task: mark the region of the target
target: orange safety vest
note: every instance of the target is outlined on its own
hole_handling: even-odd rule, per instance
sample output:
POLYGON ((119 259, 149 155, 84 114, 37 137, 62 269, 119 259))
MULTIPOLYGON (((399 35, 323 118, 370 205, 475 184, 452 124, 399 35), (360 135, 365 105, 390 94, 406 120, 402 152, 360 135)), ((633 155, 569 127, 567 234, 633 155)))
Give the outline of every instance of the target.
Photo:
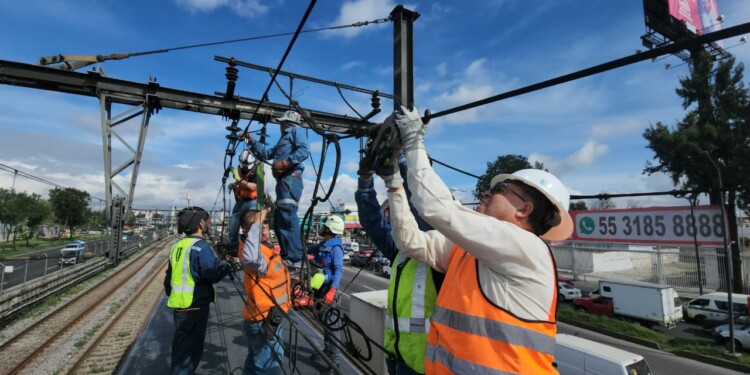
MULTIPOLYGON (((247 304, 243 310, 243 316, 246 321, 256 322, 265 319, 269 310, 274 306, 274 302, 269 297, 270 294, 286 313, 291 306, 290 295, 290 275, 280 256, 271 247, 261 244, 260 248, 268 266, 267 273, 264 277, 257 277, 256 273, 245 269, 245 277, 244 284, 245 290, 248 296, 247 304)), ((242 260, 242 248, 245 243, 241 243, 238 250, 239 259, 242 260)))
POLYGON ((240 182, 242 181, 255 182, 255 173, 249 172, 253 169, 247 171, 243 173, 243 169, 238 169, 238 173, 239 173, 242 179, 235 184, 234 190, 236 197, 247 200, 257 199, 257 189, 249 189, 241 186, 240 182))
POLYGON ((477 259, 458 246, 454 246, 444 284, 452 286, 440 290, 436 308, 432 316, 425 359, 426 374, 535 374, 559 374, 553 366, 556 340, 556 310, 557 294, 555 280, 550 280, 550 292, 553 297, 548 321, 534 321, 520 318, 496 305, 485 296, 479 284, 477 259))

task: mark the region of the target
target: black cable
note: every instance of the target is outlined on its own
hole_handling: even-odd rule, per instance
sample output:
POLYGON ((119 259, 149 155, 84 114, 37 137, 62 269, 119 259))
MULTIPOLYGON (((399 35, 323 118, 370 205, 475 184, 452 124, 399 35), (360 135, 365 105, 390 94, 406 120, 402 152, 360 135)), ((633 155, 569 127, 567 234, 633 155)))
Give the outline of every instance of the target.
POLYGON ((425 122, 429 120, 517 96, 597 74, 668 54, 673 54, 691 47, 707 44, 731 37, 750 32, 750 22, 673 43, 662 47, 655 48, 645 52, 640 52, 621 58, 541 82, 455 107, 431 114, 422 118, 425 122))
POLYGON ((449 165, 437 160, 431 157, 427 157, 433 162, 439 164, 453 170, 458 172, 475 178, 480 179, 481 177, 449 165))
MULTIPOLYGON (((317 1, 318 0, 311 0, 311 1, 306 11, 284 53, 276 69, 261 98, 260 102, 268 101, 268 94, 279 72, 283 66, 303 27, 317 1)), ((255 110, 244 130, 246 133, 253 118, 257 115, 260 105, 257 105, 255 110)))
MULTIPOLYGON (((2 163, 0 163, 0 169, 28 179, 55 187, 61 189, 65 189, 66 187, 39 177, 17 169, 2 163)), ((92 196, 93 195, 89 194, 90 198, 99 200, 100 201, 104 201, 104 199, 92 196)))
POLYGON ((345 97, 339 85, 337 83, 335 86, 340 96, 345 103, 353 112, 359 116, 362 121, 366 121, 366 120, 349 102, 345 97))
POLYGON ((164 53, 172 51, 196 48, 249 41, 259 40, 297 34, 308 33, 349 28, 354 27, 360 27, 387 22, 389 21, 389 18, 383 18, 370 21, 361 21, 350 24, 333 26, 313 29, 302 30, 298 30, 294 32, 288 32, 241 38, 222 41, 202 43, 176 47, 139 52, 131 53, 126 53, 127 57, 132 57, 160 53, 164 53))
MULTIPOLYGON (((276 79, 276 77, 283 66, 302 29, 317 1, 318 0, 311 0, 311 1, 291 40, 288 45, 278 65, 276 70, 261 97, 260 103, 268 103, 268 93, 276 79)), ((250 125, 260 109, 261 105, 258 104, 243 132, 247 134, 250 125)), ((231 147, 233 151, 236 151, 237 143, 232 146, 232 141, 230 138, 227 149, 231 147)), ((225 168, 225 176, 227 172, 225 168)), ((230 166, 231 164, 231 158, 230 160, 230 166)))

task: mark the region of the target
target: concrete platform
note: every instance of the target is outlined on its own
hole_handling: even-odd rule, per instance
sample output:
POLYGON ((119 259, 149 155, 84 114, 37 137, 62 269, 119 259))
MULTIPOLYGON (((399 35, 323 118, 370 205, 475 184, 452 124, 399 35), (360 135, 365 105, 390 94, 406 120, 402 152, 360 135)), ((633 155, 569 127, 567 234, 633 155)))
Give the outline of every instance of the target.
MULTIPOLYGON (((217 301, 211 308, 204 351, 201 362, 195 373, 199 374, 241 374, 247 350, 247 342, 243 331, 242 302, 231 280, 227 278, 216 285, 217 301)), ((118 374, 169 375, 171 344, 174 328, 171 309, 166 307, 166 297, 162 297, 140 337, 135 341, 127 357, 118 370, 118 374)), ((297 340, 296 367, 293 373, 306 374, 318 374, 325 368, 323 362, 313 362, 309 358, 314 351, 311 345, 299 334, 297 340)), ((302 332, 313 340, 317 348, 323 348, 323 337, 307 321, 294 311, 290 311, 290 316, 300 328, 302 332)), ((292 373, 289 346, 290 330, 288 321, 284 321, 284 340, 285 352, 284 365, 287 373, 292 373)), ((345 374, 361 374, 342 354, 341 371, 345 374)), ((237 286, 242 288, 238 280, 237 286)))

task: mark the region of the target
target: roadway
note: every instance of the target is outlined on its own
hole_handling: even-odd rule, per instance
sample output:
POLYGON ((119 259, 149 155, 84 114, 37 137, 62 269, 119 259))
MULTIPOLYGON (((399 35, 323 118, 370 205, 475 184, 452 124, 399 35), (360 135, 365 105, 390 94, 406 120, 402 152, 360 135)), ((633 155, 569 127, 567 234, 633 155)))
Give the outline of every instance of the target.
MULTIPOLYGON (((17 256, 18 260, 12 260, 2 261, 0 265, 0 291, 49 274, 55 272, 62 270, 63 266, 59 264, 60 250, 65 246, 61 246, 50 250, 38 251, 17 256), (13 266, 13 272, 5 273, 3 266, 13 266), (26 259, 30 257, 41 258, 32 260, 26 259)), ((109 238, 86 241, 87 251, 95 255, 99 255, 105 252, 109 245, 109 238)), ((69 264, 64 267, 71 267, 69 264)))
MULTIPOLYGON (((612 346, 641 355, 646 359, 654 375, 678 374, 683 375, 738 375, 743 373, 681 357, 665 352, 653 349, 583 329, 563 323, 558 323, 558 332, 574 335, 612 346)), ((349 307, 350 295, 355 293, 386 289, 388 285, 388 279, 367 270, 363 270, 354 282, 343 293, 341 300, 341 309, 348 313, 349 307)), ((344 273, 339 288, 343 290, 360 268, 350 266, 345 262, 344 273)))

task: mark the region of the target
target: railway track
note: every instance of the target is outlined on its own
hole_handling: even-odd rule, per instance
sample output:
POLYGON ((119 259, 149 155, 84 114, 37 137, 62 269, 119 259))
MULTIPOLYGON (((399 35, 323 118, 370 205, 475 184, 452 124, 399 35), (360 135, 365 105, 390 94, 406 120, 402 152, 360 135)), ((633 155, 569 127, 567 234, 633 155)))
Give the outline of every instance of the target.
POLYGON ((133 341, 139 336, 155 305, 163 291, 162 278, 166 269, 166 263, 156 271, 152 273, 127 302, 114 316, 108 319, 106 326, 99 330, 97 338, 90 342, 84 352, 72 366, 65 372, 73 374, 114 373, 133 341))
POLYGON ((123 287, 130 285, 129 281, 154 259, 171 239, 167 238, 156 243, 128 263, 121 266, 116 272, 56 309, 38 322, 28 327, 0 345, 0 355, 3 359, 0 363, 0 374, 38 373, 33 365, 38 364, 44 358, 46 353, 50 353, 71 342, 74 333, 79 328, 89 322, 88 317, 92 316, 108 306, 114 294, 123 287))

